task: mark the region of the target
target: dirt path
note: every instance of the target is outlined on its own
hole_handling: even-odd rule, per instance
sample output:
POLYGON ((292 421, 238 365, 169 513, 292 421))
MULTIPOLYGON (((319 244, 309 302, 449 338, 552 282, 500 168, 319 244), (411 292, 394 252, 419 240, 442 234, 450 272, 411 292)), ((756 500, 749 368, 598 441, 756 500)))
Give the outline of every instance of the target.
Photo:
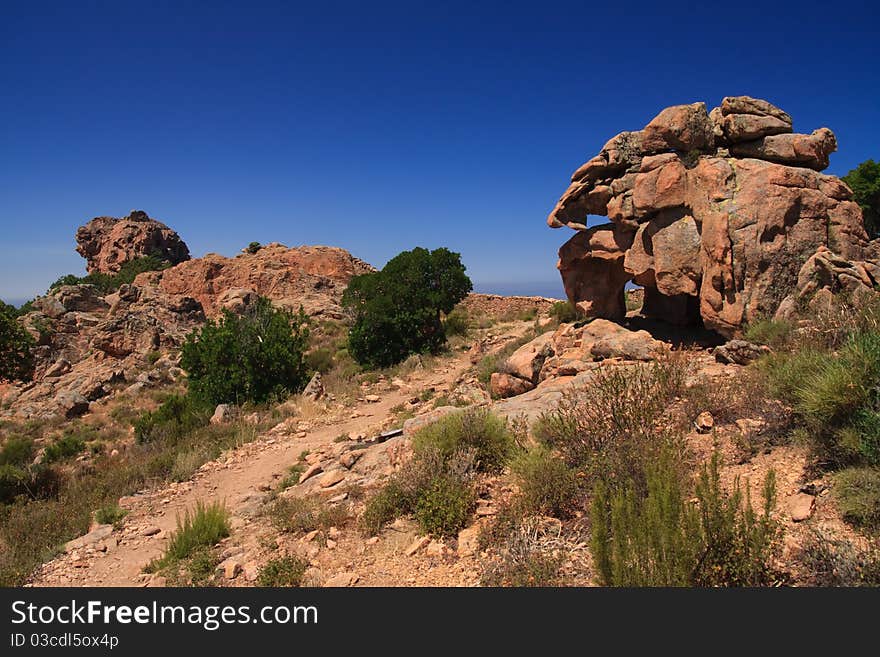
POLYGON ((39 569, 32 580, 32 586, 144 586, 150 579, 142 574, 143 566, 163 552, 168 536, 176 527, 176 517, 199 502, 224 501, 231 512, 233 532, 243 529, 253 511, 255 500, 285 472, 286 468, 297 461, 304 450, 313 451, 332 444, 341 433, 360 433, 381 423, 394 407, 408 400, 418 391, 431 386, 445 386, 456 380, 471 365, 466 355, 460 353, 443 362, 440 369, 411 374, 405 387, 385 392, 377 403, 360 402, 351 409, 353 417, 349 420, 317 427, 306 436, 264 434, 255 441, 226 453, 217 460, 204 465, 189 481, 170 484, 160 489, 122 499, 120 504, 129 512, 121 529, 93 544, 59 556, 39 569))

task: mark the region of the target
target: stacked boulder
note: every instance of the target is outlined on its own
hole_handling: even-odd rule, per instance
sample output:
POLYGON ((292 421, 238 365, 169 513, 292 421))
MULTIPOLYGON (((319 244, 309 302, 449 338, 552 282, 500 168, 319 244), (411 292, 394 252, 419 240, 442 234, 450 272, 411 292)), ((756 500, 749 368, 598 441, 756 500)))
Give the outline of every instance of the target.
POLYGON ((825 268, 827 288, 833 292, 843 284, 855 293, 867 293, 880 278, 877 244, 868 242, 861 213, 848 187, 837 177, 821 174, 836 146, 835 135, 825 127, 809 135, 792 133, 792 117, 767 101, 744 96, 727 98, 709 113, 704 102, 664 109, 641 131, 617 134, 591 159, 573 173, 570 185, 548 217, 550 227, 568 226, 578 232, 559 250, 559 267, 568 298, 588 315, 617 320, 626 316, 624 289, 630 281, 645 288, 643 314, 678 324, 700 323, 726 336, 732 336, 746 323, 790 307, 804 294, 805 279, 814 279, 804 269, 825 268), (605 215, 611 222, 587 228, 587 215, 605 215))

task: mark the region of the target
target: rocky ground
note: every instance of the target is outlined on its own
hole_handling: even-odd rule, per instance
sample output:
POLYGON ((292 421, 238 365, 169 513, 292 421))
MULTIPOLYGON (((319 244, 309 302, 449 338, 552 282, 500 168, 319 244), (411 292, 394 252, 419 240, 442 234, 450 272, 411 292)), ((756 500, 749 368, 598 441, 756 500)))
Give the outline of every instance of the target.
MULTIPOLYGON (((309 560, 305 583, 314 586, 476 586, 493 553, 480 550, 476 539, 482 525, 491 520, 511 488, 504 476, 495 478, 484 491, 471 524, 455 538, 442 541, 419 536, 414 520, 398 520, 370 539, 360 531, 356 520, 366 498, 408 458, 408 444, 413 433, 426 423, 456 409, 448 406, 435 407, 437 398, 487 405, 508 418, 533 420, 556 405, 567 390, 589 383, 593 370, 554 372, 528 391, 506 399, 489 400, 476 377, 474 360, 535 332, 536 322, 514 320, 482 330, 471 346, 461 342, 450 353, 413 370, 362 384, 351 403, 292 401, 292 413, 256 438, 203 465, 189 480, 139 492, 119 501, 128 514, 118 524, 95 526, 89 534, 70 542, 58 557, 39 568, 28 584, 34 586, 160 586, 169 584, 164 575, 144 573, 144 567, 163 552, 178 517, 198 502, 223 501, 232 513, 232 534, 220 544, 220 563, 211 584, 226 586, 254 586, 265 563, 287 553, 309 560), (269 511, 274 500, 292 496, 318 499, 323 506, 345 508, 336 525, 304 533, 278 531, 269 511), (279 492, 279 483, 293 463, 304 463, 303 481, 279 492), (369 441, 408 416, 403 434, 378 443, 369 441)), ((786 530, 779 566, 788 583, 798 583, 797 548, 810 525, 852 534, 839 519, 825 481, 810 479, 805 450, 793 445, 771 445, 744 457, 741 447, 745 435, 759 433, 767 423, 759 415, 716 419, 704 412, 686 440, 698 458, 705 458, 718 447, 726 459, 721 479, 730 487, 738 477, 749 485, 755 500, 760 500, 760 485, 767 470, 775 470, 780 494, 776 514, 786 530)), ((563 582, 574 585, 593 585, 584 514, 565 525, 549 518, 546 542, 564 557, 563 582)), ((685 351, 692 378, 724 389, 746 372, 745 365, 718 363, 710 349, 697 346, 685 351)), ((602 366, 630 367, 638 353, 610 354, 602 366)), ((661 348, 650 336, 641 341, 641 348, 661 348)), ((550 328, 549 335, 565 335, 572 327, 550 328)), ((632 344, 620 340, 614 344, 632 352, 632 344)))

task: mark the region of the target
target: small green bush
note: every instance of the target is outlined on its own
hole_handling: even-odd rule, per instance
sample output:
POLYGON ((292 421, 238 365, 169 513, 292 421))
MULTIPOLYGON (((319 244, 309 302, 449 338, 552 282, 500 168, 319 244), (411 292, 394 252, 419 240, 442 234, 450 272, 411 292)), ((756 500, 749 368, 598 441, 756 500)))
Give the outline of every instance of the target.
POLYGON ((169 442, 173 443, 178 441, 195 430, 208 424, 212 411, 211 407, 189 395, 171 395, 154 411, 145 412, 134 424, 135 438, 138 443, 169 442))
POLYGON ((565 393, 556 409, 539 417, 532 431, 539 442, 559 453, 570 467, 585 472, 592 480, 600 476, 609 481, 634 481, 643 492, 645 465, 655 459, 662 448, 670 443, 681 443, 677 435, 668 431, 672 421, 667 415, 671 402, 683 392, 686 372, 683 362, 675 357, 644 365, 600 367, 589 384, 565 393))
POLYGON ((321 348, 310 351, 305 357, 304 362, 306 369, 310 372, 319 372, 324 375, 331 370, 335 366, 333 355, 330 349, 324 348, 321 348))
POLYGON ((307 382, 308 373, 304 358, 309 339, 308 319, 302 309, 296 314, 274 308, 269 300, 262 297, 242 315, 236 315, 226 310, 218 321, 210 321, 189 335, 181 350, 181 367, 187 372, 190 395, 209 404, 256 402, 262 403, 274 397, 301 390, 307 382))
POLYGON ((717 454, 701 470, 695 493, 697 504, 690 503, 690 494, 672 453, 666 449, 655 462, 647 465, 647 495, 641 496, 633 484, 610 492, 604 481, 597 482, 592 505, 592 554, 602 583, 615 586, 754 586, 769 583, 771 575, 769 563, 778 535, 778 527, 771 514, 775 499, 775 480, 771 471, 764 483, 764 507, 761 515, 755 514, 747 488, 744 496, 738 480, 731 495, 721 490, 717 454))
POLYGON ((428 450, 438 450, 445 459, 463 449, 474 449, 477 469, 482 472, 499 472, 514 454, 516 447, 515 440, 507 421, 485 408, 475 408, 451 414, 423 428, 414 436, 412 445, 415 454, 428 450))
POLYGON ((16 437, 14 436, 9 438, 0 450, 0 465, 12 465, 14 466, 27 465, 33 460, 35 449, 33 440, 27 437, 16 437))
POLYGON ((549 311, 549 315, 559 323, 572 323, 577 321, 582 318, 582 314, 578 308, 569 301, 558 301, 553 304, 549 311))
POLYGON ((837 473, 834 479, 834 490, 840 512, 844 519, 854 524, 865 527, 872 528, 880 527, 880 469, 874 468, 860 467, 858 468, 847 468, 837 473))
MULTIPOLYGON (((472 495, 472 474, 475 469, 475 456, 472 450, 462 450, 448 455, 437 448, 425 445, 403 468, 393 475, 382 489, 369 499, 361 519, 361 525, 364 531, 371 535, 378 533, 385 524, 397 518, 415 513, 421 503, 425 519, 430 517, 432 506, 442 507, 445 499, 451 500, 448 515, 455 519, 461 501, 472 495), (426 504, 421 501, 433 490, 434 503, 426 504), (441 484, 434 485, 441 480, 445 481, 441 484), (453 492, 458 487, 459 491, 453 492)), ((447 512, 441 509, 436 512, 439 517, 447 512)))
POLYGON ((229 519, 229 512, 221 503, 217 502, 207 505, 199 501, 192 513, 187 509, 183 518, 177 517, 177 528, 171 536, 164 555, 159 559, 152 561, 147 568, 148 572, 154 572, 189 557, 196 549, 215 545, 230 534, 229 519))
POLYGON ((254 241, 249 243, 245 250, 248 254, 255 254, 263 248, 260 242, 254 241))
POLYGON ((749 341, 759 344, 766 345, 774 349, 779 349, 790 345, 797 327, 793 322, 786 320, 761 319, 748 325, 744 333, 744 338, 749 341))
POLYGON ((348 520, 349 510, 347 505, 332 505, 323 503, 316 499, 303 497, 291 497, 276 499, 266 510, 272 524, 280 531, 295 533, 299 532, 306 533, 317 529, 326 530, 330 528, 343 526, 348 520))
POLYGON ((111 524, 115 525, 121 521, 126 516, 128 512, 115 504, 100 507, 95 513, 95 521, 100 524, 111 524))
POLYGON ((308 567, 308 561, 292 556, 286 556, 268 561, 259 573, 258 584, 263 587, 297 587, 301 585, 304 574, 308 567))
POLYGON ((520 499, 525 515, 548 515, 561 518, 569 517, 574 509, 579 494, 575 472, 568 467, 564 461, 545 448, 540 446, 518 456, 512 463, 511 467, 520 491, 520 499))
POLYGON ((470 319, 466 310, 460 308, 456 308, 450 313, 446 317, 443 322, 444 331, 447 337, 452 336, 456 336, 467 337, 470 333, 471 328, 470 323, 470 319))
POLYGON ((45 448, 42 463, 47 464, 68 459, 79 454, 86 449, 84 441, 77 436, 68 434, 63 436, 45 448))
POLYGON ((475 494, 472 487, 460 477, 449 473, 434 479, 416 502, 414 513, 422 531, 437 536, 452 536, 465 526, 475 504, 475 494))

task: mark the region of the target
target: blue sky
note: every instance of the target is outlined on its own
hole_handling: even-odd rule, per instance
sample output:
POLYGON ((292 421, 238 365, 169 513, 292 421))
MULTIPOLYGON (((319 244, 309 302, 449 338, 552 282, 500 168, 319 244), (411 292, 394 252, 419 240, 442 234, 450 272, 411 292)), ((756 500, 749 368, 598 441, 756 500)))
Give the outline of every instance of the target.
POLYGON ((791 113, 798 132, 828 125, 840 141, 828 172, 842 175, 866 158, 880 159, 880 83, 877 28, 880 11, 872 2, 595 3, 464 3, 124 2, 0 2, 0 298, 17 301, 41 292, 62 273, 84 273, 84 262, 74 251, 74 229, 92 217, 143 209, 177 229, 196 257, 210 251, 231 255, 251 241, 338 245, 379 267, 402 249, 444 246, 459 251, 479 289, 515 292, 556 285, 556 249, 571 233, 547 228, 544 221, 573 171, 617 131, 639 128, 667 105, 704 100, 712 107, 726 95, 745 94, 769 99, 791 113))

